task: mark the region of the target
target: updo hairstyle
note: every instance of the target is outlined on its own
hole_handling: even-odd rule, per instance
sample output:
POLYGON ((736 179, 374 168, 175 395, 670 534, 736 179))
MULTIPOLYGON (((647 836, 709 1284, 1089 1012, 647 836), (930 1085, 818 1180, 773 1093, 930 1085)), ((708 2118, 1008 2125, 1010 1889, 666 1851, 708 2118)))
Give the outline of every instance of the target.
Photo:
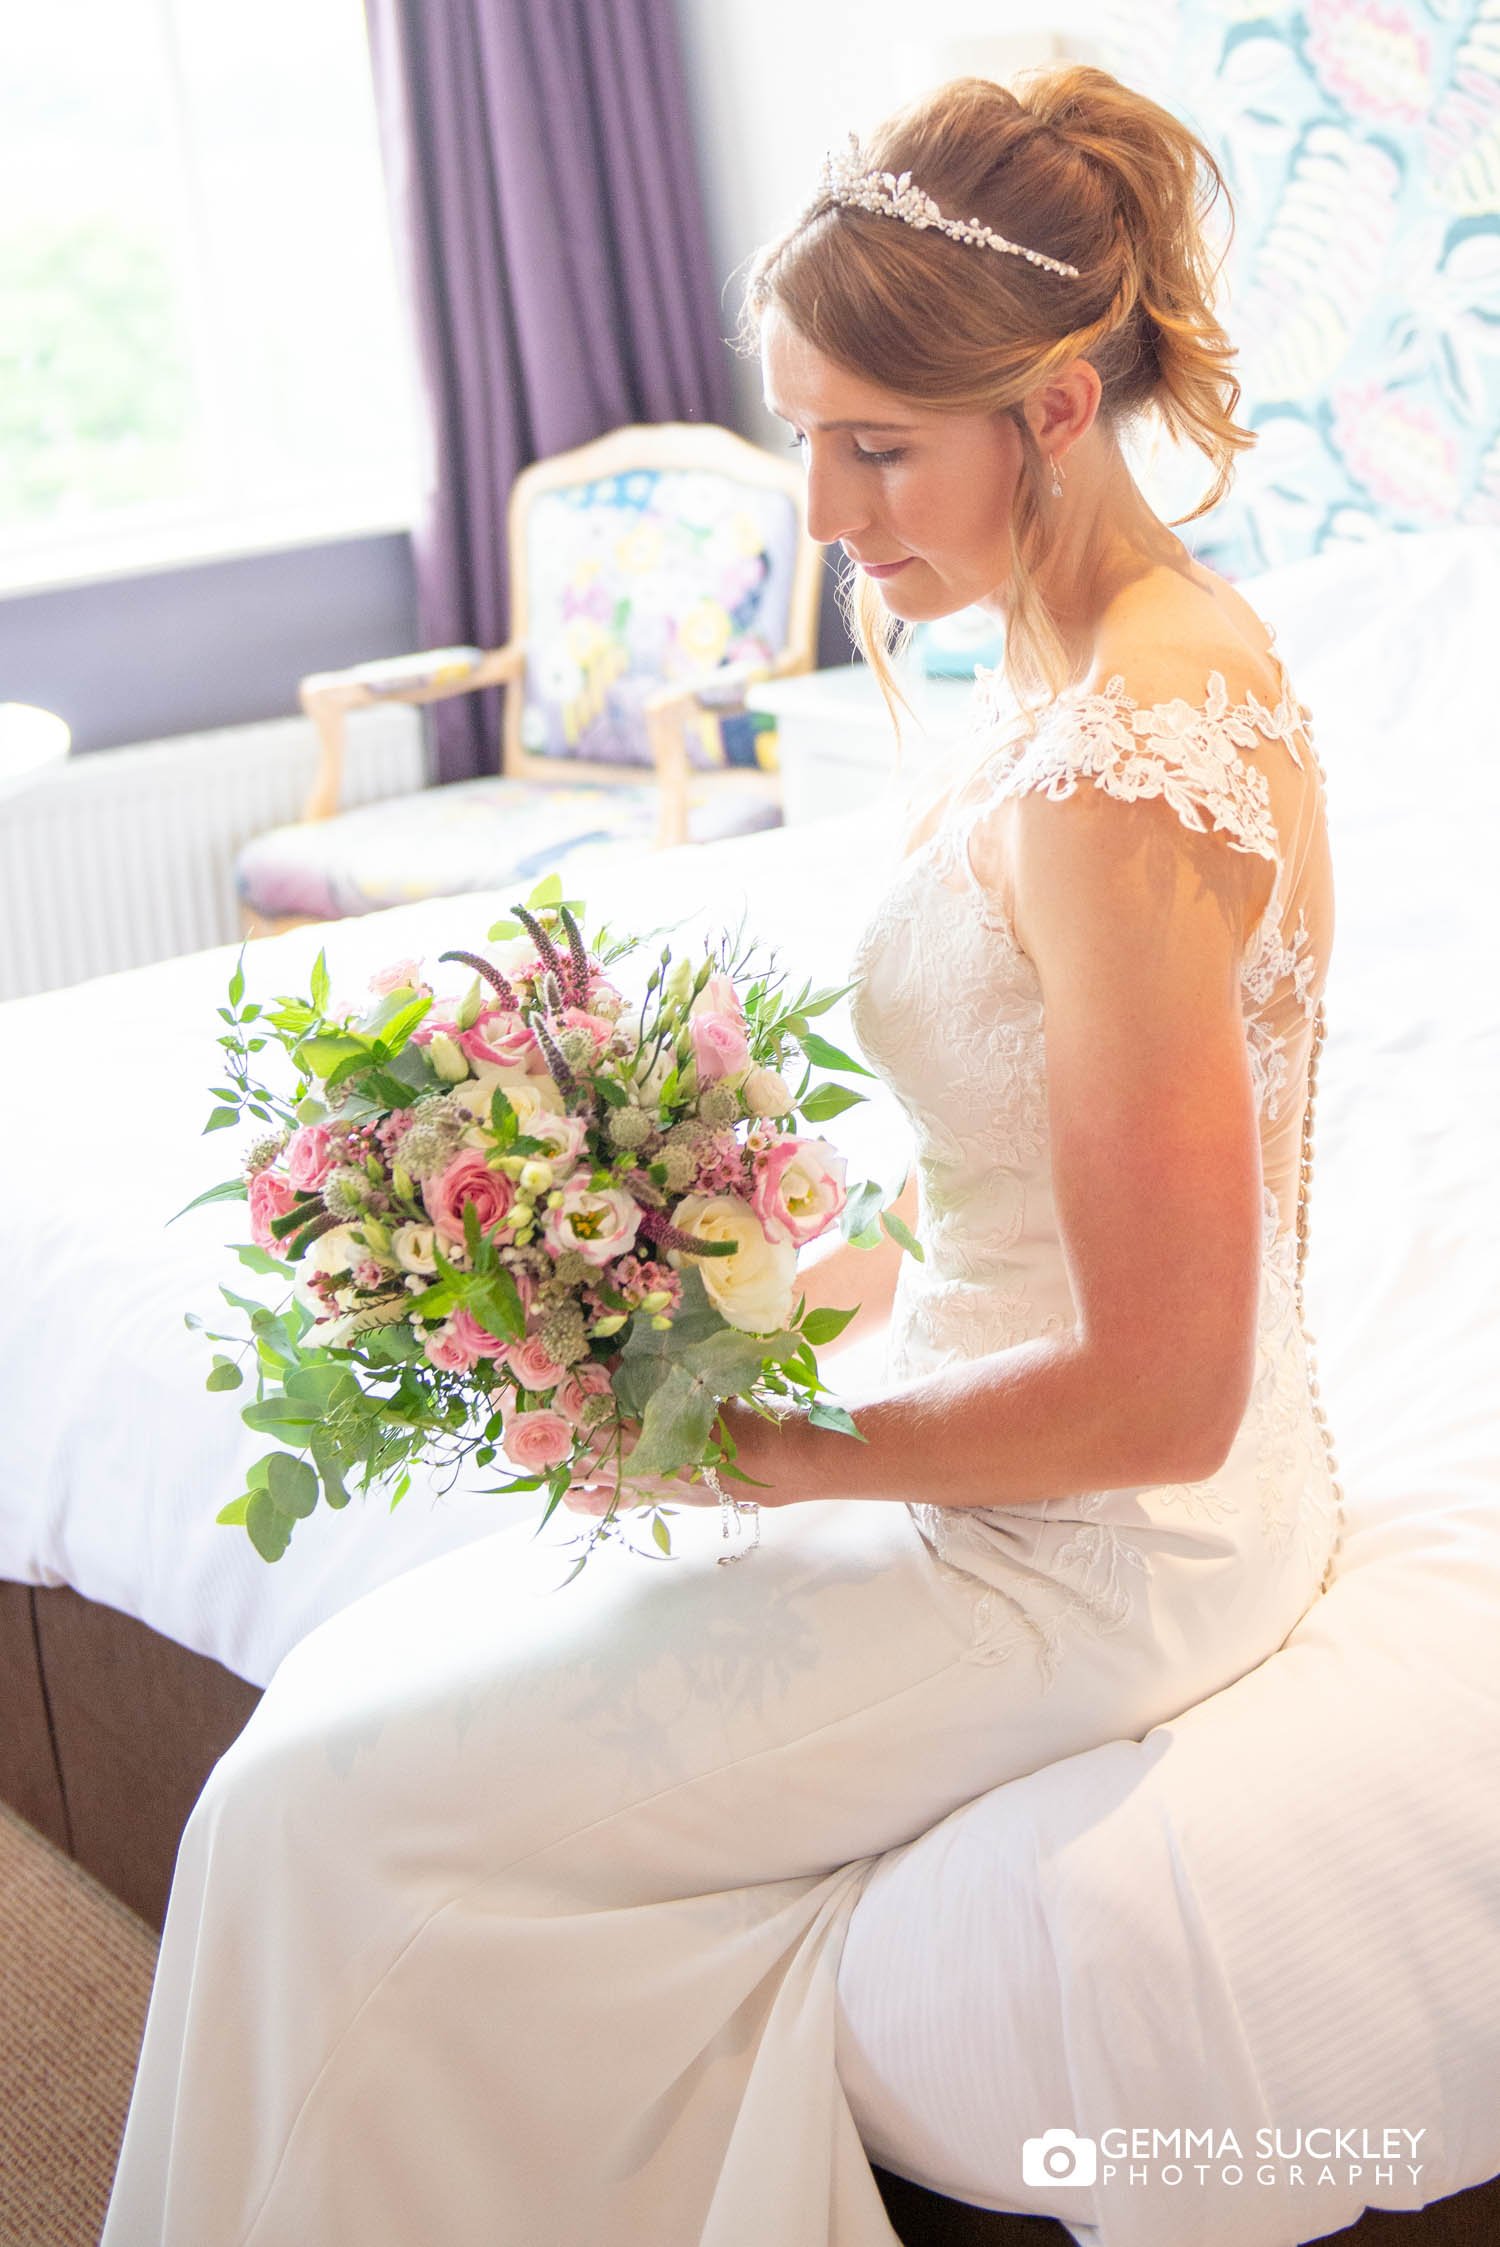
MULTIPOLYGON (((1021 407, 1023 397, 1074 359, 1086 356, 1102 381, 1098 420, 1117 440, 1154 411, 1175 439, 1197 445, 1214 469, 1210 490, 1181 523, 1208 513, 1229 489, 1236 454, 1257 439, 1233 420, 1241 389, 1229 366, 1236 353, 1213 310, 1214 287, 1233 236, 1233 210, 1224 178, 1206 145, 1170 112, 1093 65, 1062 64, 1024 74, 1014 89, 978 75, 953 78, 891 115, 862 140, 874 168, 910 177, 951 218, 975 218, 1007 237, 1079 267, 1078 279, 878 213, 824 201, 751 260, 735 347, 746 357, 759 353, 762 316, 772 307, 825 358, 926 410, 1010 414, 1024 450, 1010 523, 1012 559, 1003 673, 1026 718, 1070 684, 1065 650, 1034 582, 1055 519, 1050 472, 1021 407), (1212 264, 1203 223, 1221 195, 1230 219, 1222 258, 1212 264)), ((839 579, 840 612, 873 671, 900 737, 892 659, 904 653, 916 626, 889 614, 875 584, 850 563, 839 579)))

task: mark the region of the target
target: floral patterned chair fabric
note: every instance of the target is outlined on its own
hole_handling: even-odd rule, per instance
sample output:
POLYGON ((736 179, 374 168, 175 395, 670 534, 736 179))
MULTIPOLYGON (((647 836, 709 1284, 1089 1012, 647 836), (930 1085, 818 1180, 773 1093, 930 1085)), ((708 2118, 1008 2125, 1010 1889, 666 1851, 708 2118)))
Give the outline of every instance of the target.
MULTIPOLYGON (((241 900, 264 919, 335 919, 431 897, 480 891, 511 882, 528 889, 545 873, 568 865, 570 882, 584 879, 577 869, 600 850, 650 849, 659 823, 655 782, 616 786, 561 781, 552 785, 496 777, 432 787, 419 795, 371 802, 330 821, 283 826, 255 838, 241 852, 237 868, 241 900)), ((701 843, 778 824, 779 811, 763 792, 730 785, 689 792, 691 837, 701 843)))
POLYGON ((448 648, 307 678, 300 695, 324 742, 324 768, 302 820, 254 837, 236 861, 237 892, 250 933, 522 881, 578 853, 716 840, 781 822, 775 719, 743 706, 752 681, 814 668, 821 556, 806 536, 801 471, 722 429, 670 423, 629 428, 522 471, 509 508, 513 638, 504 649, 448 648), (499 683, 507 692, 498 774, 342 811, 337 808, 346 713, 388 698, 422 702, 499 683))
MULTIPOLYGON (((641 702, 662 685, 734 662, 770 663, 784 643, 801 526, 796 506, 784 493, 736 485, 722 476, 691 470, 641 469, 539 494, 530 511, 527 558, 531 611, 522 741, 532 755, 652 766, 641 702)), ((688 761, 698 767, 757 764, 757 720, 705 707, 687 733, 688 761)))

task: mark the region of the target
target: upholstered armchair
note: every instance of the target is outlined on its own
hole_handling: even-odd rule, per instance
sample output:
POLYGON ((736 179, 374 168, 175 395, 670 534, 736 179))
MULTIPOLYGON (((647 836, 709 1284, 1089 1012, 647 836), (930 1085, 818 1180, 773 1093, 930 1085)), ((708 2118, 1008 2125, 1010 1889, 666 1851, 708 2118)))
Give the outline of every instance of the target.
POLYGON ((774 720, 743 708, 750 684, 814 668, 822 556, 806 534, 803 471, 721 427, 681 423, 622 427, 586 445, 528 466, 514 482, 507 511, 513 613, 509 643, 495 650, 451 647, 306 677, 299 698, 320 739, 321 763, 301 820, 256 836, 239 855, 236 876, 245 933, 255 936, 416 900, 522 883, 589 852, 706 841, 781 823, 774 720), (497 774, 339 810, 348 713, 388 700, 422 703, 495 685, 505 689, 497 774))

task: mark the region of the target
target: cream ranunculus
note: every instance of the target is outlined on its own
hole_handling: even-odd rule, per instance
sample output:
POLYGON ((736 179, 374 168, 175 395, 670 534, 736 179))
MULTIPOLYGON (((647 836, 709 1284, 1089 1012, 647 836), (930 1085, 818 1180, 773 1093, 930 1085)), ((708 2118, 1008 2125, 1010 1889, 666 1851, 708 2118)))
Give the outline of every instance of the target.
MULTIPOLYGON (((759 1335, 783 1330, 790 1319, 795 1300, 796 1249, 792 1244, 769 1241, 755 1210, 737 1195, 697 1195, 686 1196, 672 1215, 676 1228, 702 1240, 731 1240, 736 1244, 733 1256, 693 1258, 711 1302, 730 1326, 759 1335)), ((679 1269, 684 1259, 682 1251, 670 1251, 667 1260, 679 1269)))

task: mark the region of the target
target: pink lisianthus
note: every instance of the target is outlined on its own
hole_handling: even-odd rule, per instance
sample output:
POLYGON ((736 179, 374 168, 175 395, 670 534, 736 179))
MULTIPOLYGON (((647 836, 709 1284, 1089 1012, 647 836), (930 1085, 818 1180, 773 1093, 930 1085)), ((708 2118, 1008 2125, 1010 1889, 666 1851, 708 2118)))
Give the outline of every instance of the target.
POLYGON ((690 1015, 688 1026, 700 1084, 706 1085, 749 1067, 751 1058, 747 1034, 742 1018, 734 1014, 706 1011, 690 1015))
POLYGON ((595 1193, 588 1185, 589 1172, 580 1169, 561 1189, 562 1200, 546 1209, 543 1230, 545 1242, 556 1257, 574 1248, 591 1264, 602 1267, 632 1247, 642 1214, 640 1206, 623 1188, 607 1188, 595 1193))
POLYGON ((421 976, 421 959, 414 956, 398 960, 375 972, 369 979, 369 990, 383 996, 408 986, 416 993, 423 988, 421 976))
POLYGON ((463 1148, 442 1172, 422 1183, 421 1196, 436 1230, 446 1243, 461 1245, 464 1240, 463 1207, 471 1202, 475 1207, 481 1233, 490 1233, 504 1222, 515 1199, 515 1188, 505 1173, 489 1169, 484 1155, 479 1149, 463 1148))
POLYGON ((529 1392, 538 1393, 553 1390, 563 1378, 567 1369, 549 1354, 539 1335, 530 1335, 520 1342, 507 1345, 504 1352, 504 1362, 519 1384, 529 1392))
POLYGON ((827 1140, 806 1140, 788 1135, 757 1155, 751 1203, 769 1240, 802 1246, 824 1233, 846 1207, 846 1157, 827 1140))
POLYGON ((551 1468, 570 1458, 574 1448, 574 1432, 568 1422, 555 1410, 544 1408, 514 1414, 501 1435, 501 1448, 511 1463, 524 1472, 535 1472, 551 1468))
POLYGON ((540 1063, 540 1049, 533 1031, 519 1013, 497 1006, 484 1009, 469 1030, 451 1032, 470 1062, 486 1062, 499 1067, 528 1069, 537 1074, 540 1063))
POLYGON ((540 1111, 527 1125, 527 1134, 542 1141, 548 1151, 539 1158, 559 1166, 566 1165, 570 1173, 578 1166, 586 1147, 588 1131, 587 1119, 580 1115, 561 1115, 551 1111, 540 1111))
POLYGON ((337 1161, 329 1132, 323 1125, 304 1125, 295 1130, 288 1141, 283 1158, 289 1184, 300 1192, 306 1193, 320 1191, 337 1161))
POLYGON ((263 1250, 285 1258, 287 1252, 285 1241, 274 1236, 270 1229, 271 1220, 286 1214, 296 1206, 298 1197, 283 1179, 271 1169, 262 1169, 251 1179, 248 1191, 248 1206, 253 1242, 263 1250))

